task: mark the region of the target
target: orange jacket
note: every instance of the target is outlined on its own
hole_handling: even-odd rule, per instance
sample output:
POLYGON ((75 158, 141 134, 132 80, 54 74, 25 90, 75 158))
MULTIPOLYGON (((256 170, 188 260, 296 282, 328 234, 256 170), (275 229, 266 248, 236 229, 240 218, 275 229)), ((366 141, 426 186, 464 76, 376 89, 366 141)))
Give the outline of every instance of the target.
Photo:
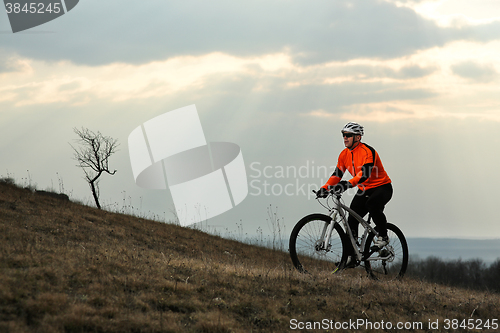
POLYGON ((349 182, 353 187, 357 186, 361 189, 368 189, 391 183, 391 181, 384 168, 377 152, 367 144, 360 142, 352 151, 346 148, 340 153, 336 169, 323 188, 328 189, 328 186, 336 185, 342 178, 346 169, 353 177, 349 182))

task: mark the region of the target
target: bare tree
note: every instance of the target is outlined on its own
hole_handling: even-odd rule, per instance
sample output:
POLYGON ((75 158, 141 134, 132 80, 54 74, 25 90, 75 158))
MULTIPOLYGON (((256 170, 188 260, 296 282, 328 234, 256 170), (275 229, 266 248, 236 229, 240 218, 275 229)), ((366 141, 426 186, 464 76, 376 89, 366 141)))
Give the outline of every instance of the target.
POLYGON ((104 172, 112 175, 116 174, 116 169, 112 173, 109 169, 109 157, 117 151, 118 144, 116 139, 107 136, 103 136, 100 132, 95 133, 88 129, 82 127, 81 130, 74 127, 74 132, 78 135, 79 139, 75 140, 81 145, 77 149, 70 144, 74 151, 74 158, 79 163, 78 166, 82 168, 85 174, 85 178, 90 186, 97 208, 101 209, 99 201, 99 178, 104 172))

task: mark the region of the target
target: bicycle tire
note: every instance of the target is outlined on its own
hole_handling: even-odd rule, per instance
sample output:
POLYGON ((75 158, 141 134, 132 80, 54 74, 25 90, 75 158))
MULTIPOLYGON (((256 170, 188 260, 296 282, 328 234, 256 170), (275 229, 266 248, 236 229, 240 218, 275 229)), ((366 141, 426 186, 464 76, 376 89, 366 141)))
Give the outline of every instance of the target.
MULTIPOLYGON (((389 244, 382 249, 371 254, 371 256, 375 255, 382 256, 389 256, 392 258, 388 260, 378 260, 372 261, 368 260, 364 260, 364 265, 367 272, 371 278, 383 281, 389 281, 403 278, 407 268, 408 262, 408 249, 407 242, 401 230, 393 224, 389 223, 387 225, 389 240, 389 244), (388 255, 392 251, 392 255, 388 255)), ((371 248, 375 236, 372 232, 367 238, 364 251, 364 258, 370 257, 371 248)))
POLYGON ((327 271, 332 273, 339 271, 344 267, 347 257, 344 250, 346 246, 347 237, 344 231, 339 224, 335 224, 333 229, 328 248, 319 250, 318 245, 322 239, 322 232, 332 221, 331 217, 323 214, 311 214, 301 219, 295 226, 292 231, 289 242, 289 250, 292 262, 296 269, 300 272, 314 274, 327 271))

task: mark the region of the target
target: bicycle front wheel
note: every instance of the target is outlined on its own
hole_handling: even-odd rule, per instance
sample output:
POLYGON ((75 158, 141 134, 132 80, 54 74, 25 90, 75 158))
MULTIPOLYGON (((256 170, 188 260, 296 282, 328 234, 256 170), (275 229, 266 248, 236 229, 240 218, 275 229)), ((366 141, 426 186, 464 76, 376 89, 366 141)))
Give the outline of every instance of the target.
POLYGON ((375 235, 372 233, 368 235, 365 246, 364 253, 365 260, 364 262, 367 273, 373 278, 377 280, 388 281, 402 278, 406 271, 408 263, 408 248, 406 240, 401 230, 396 226, 390 223, 387 224, 389 244, 375 252, 372 248, 375 235))
POLYGON ((322 272, 337 272, 342 268, 346 261, 347 256, 344 250, 346 242, 346 234, 337 222, 333 228, 328 244, 325 246, 324 242, 327 229, 332 221, 331 217, 321 214, 312 214, 303 218, 297 223, 292 231, 289 242, 289 249, 291 258, 294 265, 300 272, 314 274, 322 272))

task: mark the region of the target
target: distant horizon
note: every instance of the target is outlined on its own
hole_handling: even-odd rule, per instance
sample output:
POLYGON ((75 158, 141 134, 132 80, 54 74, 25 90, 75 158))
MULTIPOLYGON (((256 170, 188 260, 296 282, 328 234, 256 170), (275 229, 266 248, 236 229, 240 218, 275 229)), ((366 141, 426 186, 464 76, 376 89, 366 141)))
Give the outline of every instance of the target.
POLYGON ((452 240, 456 239, 457 240, 463 240, 482 241, 491 241, 489 240, 496 241, 496 240, 500 241, 500 237, 496 238, 470 238, 452 237, 407 237, 407 239, 429 239, 442 240, 440 239, 452 240))

